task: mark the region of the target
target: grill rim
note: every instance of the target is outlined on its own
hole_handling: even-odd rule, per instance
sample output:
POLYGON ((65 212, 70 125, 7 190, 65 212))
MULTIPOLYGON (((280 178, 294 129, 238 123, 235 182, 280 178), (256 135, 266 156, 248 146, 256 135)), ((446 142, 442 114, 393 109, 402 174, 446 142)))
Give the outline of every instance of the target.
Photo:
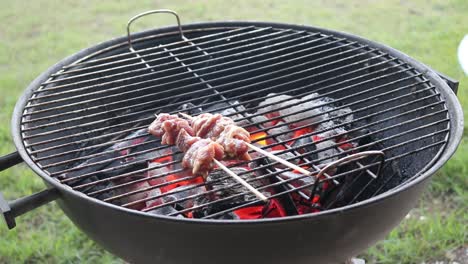
MULTIPOLYGON (((163 215, 155 215, 126 208, 96 199, 74 190, 69 186, 61 183, 47 174, 32 160, 27 152, 21 132, 21 120, 28 101, 41 84, 48 79, 50 75, 59 71, 62 67, 83 59, 95 53, 114 47, 125 45, 128 41, 126 36, 114 38, 84 49, 61 60, 41 74, 29 84, 15 105, 11 122, 11 134, 18 152, 29 167, 44 180, 47 185, 80 199, 84 198, 87 202, 94 203, 127 213, 162 220, 188 223, 215 224, 257 224, 267 222, 282 222, 313 218, 327 217, 341 212, 347 211, 375 203, 409 189, 428 179, 445 164, 455 152, 462 138, 464 125, 463 112, 455 94, 448 85, 434 70, 404 53, 385 45, 353 34, 327 29, 311 26, 272 22, 242 21, 219 21, 215 22, 207 22, 186 24, 182 26, 183 30, 204 31, 213 28, 230 28, 255 26, 256 27, 269 27, 283 29, 303 30, 311 32, 318 32, 364 43, 396 57, 424 75, 438 90, 446 103, 450 119, 450 129, 445 146, 439 150, 439 154, 436 161, 432 161, 432 166, 422 173, 413 175, 409 181, 389 191, 360 202, 345 206, 316 213, 276 218, 241 220, 189 219, 172 217, 163 215)), ((179 34, 176 26, 167 26, 139 32, 133 34, 134 39, 147 38, 159 35, 163 36, 179 34)))

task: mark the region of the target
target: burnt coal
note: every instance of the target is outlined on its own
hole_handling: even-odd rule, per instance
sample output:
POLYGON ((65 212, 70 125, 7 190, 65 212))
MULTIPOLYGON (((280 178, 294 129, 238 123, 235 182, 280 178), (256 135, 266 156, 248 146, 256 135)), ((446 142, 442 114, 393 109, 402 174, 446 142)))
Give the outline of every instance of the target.
MULTIPOLYGON (((98 179, 103 179, 112 176, 124 173, 128 171, 138 169, 136 167, 140 166, 142 168, 146 167, 146 163, 144 159, 151 154, 138 155, 131 157, 117 159, 120 157, 124 157, 132 152, 136 152, 160 146, 158 142, 152 142, 148 144, 141 144, 152 140, 154 141, 154 137, 149 136, 146 129, 142 129, 128 135, 124 141, 115 144, 108 148, 103 150, 104 154, 87 160, 75 166, 73 166, 74 170, 70 172, 60 175, 59 179, 73 178, 85 174, 91 173, 95 171, 108 169, 118 167, 130 163, 135 163, 135 166, 127 166, 122 169, 115 169, 108 172, 102 172, 94 177, 98 179), (109 159, 109 162, 101 162, 109 159), (142 161, 139 165, 138 161, 142 161)), ((83 184, 92 179, 90 178, 86 178, 82 180, 73 181, 71 185, 83 184)))
POLYGON ((171 190, 167 195, 162 198, 162 199, 164 203, 168 203, 176 201, 181 201, 177 203, 178 207, 183 208, 189 208, 193 207, 195 203, 193 198, 189 199, 185 199, 187 198, 198 194, 206 192, 206 190, 205 186, 198 186, 189 184, 189 185, 180 186, 171 190))
POLYGON ((148 213, 156 215, 164 215, 168 216, 169 215, 174 216, 180 218, 185 218, 182 214, 178 214, 179 211, 177 210, 172 206, 168 205, 169 206, 166 206, 158 208, 148 211, 148 213))
MULTIPOLYGON (((219 170, 215 170, 208 176, 206 180, 208 188, 215 191, 212 194, 199 197, 195 201, 196 206, 209 203, 213 201, 218 201, 218 202, 196 210, 194 212, 194 217, 200 218, 209 215, 254 201, 256 198, 248 189, 238 183, 223 171, 219 170), (238 194, 239 196, 225 201, 225 202, 219 200, 230 197, 238 194), (231 186, 236 185, 238 186, 231 186)), ((248 168, 238 167, 229 168, 245 180, 247 180, 256 176, 255 172, 249 172, 248 168)), ((222 215, 215 219, 239 219, 239 216, 234 212, 222 215)), ((249 183, 255 188, 259 188, 266 184, 259 181, 250 181, 249 183)), ((271 196, 271 192, 259 190, 266 196, 271 196)))
MULTIPOLYGON (((221 170, 215 170, 207 177, 206 181, 209 187, 213 190, 220 190, 213 192, 217 199, 221 199, 235 195, 245 193, 245 194, 230 200, 231 203, 241 203, 253 200, 257 198, 246 188, 242 185, 238 184, 238 182, 231 177, 225 172, 221 170), (230 186, 235 185, 237 186, 230 186)), ((248 180, 252 178, 256 177, 256 174, 243 167, 233 167, 235 168, 230 168, 231 170, 245 180, 248 180)), ((260 181, 251 181, 250 184, 255 188, 259 188, 265 184, 260 181)), ((270 195, 269 193, 261 191, 266 195, 270 195)))

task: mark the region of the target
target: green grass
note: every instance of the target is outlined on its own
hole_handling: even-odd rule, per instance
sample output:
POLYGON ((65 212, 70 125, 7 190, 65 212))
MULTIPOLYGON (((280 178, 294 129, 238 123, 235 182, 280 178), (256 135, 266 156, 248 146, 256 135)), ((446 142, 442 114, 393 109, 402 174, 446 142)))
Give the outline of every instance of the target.
MULTIPOLYGON (((232 1, 228 3, 224 1, 75 1, 1 1, 0 18, 0 123, 0 154, 6 154, 14 150, 8 126, 14 105, 23 90, 37 75, 62 58, 86 47, 113 37, 124 35, 126 22, 128 18, 142 11, 159 8, 170 8, 179 12, 183 23, 199 21, 232 20, 261 20, 313 25, 354 33, 396 48, 448 75, 460 81, 459 98, 464 106, 468 108, 468 77, 464 75, 457 63, 456 54, 457 45, 464 35, 468 33, 468 4, 467 0, 445 1, 332 1, 232 1)), ((458 152, 438 174, 417 208, 384 240, 363 254, 371 263, 415 263, 447 259, 447 252, 467 244, 467 220, 468 158, 468 138, 464 138, 458 152)), ((54 203, 18 218, 18 228, 9 232, 4 225, 0 225, 0 263, 113 263, 120 262, 84 236, 64 215, 54 203)), ((10 199, 33 193, 45 187, 39 178, 24 165, 0 173, 0 189, 10 199)), ((161 15, 141 20, 135 25, 135 30, 174 23, 172 17, 161 15)))

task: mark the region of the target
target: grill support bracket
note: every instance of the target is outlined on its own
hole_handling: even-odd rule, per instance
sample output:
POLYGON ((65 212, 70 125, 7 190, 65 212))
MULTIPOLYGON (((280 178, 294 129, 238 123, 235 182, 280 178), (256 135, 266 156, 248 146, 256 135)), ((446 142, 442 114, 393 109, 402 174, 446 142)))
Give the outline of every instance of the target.
MULTIPOLYGON (((6 200, 0 191, 0 211, 3 215, 6 223, 9 229, 13 229, 16 225, 15 218, 36 208, 46 204, 58 198, 59 194, 58 190, 54 188, 50 188, 28 196, 14 200, 10 202, 6 200)), ((14 152, 5 156, 0 157, 0 171, 4 170, 20 163, 24 160, 21 157, 18 152, 14 152)))

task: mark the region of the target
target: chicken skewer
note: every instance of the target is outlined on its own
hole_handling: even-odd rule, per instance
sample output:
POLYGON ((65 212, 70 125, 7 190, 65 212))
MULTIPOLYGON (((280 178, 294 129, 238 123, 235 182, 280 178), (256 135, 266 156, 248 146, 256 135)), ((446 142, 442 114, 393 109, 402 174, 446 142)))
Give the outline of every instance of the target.
POLYGON ((213 163, 219 167, 254 194, 258 198, 267 203, 268 198, 228 168, 217 159, 223 159, 224 153, 224 148, 218 143, 206 138, 194 137, 194 132, 187 121, 176 116, 167 114, 160 114, 148 129, 151 134, 162 138, 162 144, 172 145, 176 145, 179 149, 185 153, 182 163, 183 168, 192 168, 192 173, 195 175, 201 175, 205 178, 207 177, 208 173, 213 167, 213 163))
MULTIPOLYGON (((192 126, 194 134, 199 135, 201 137, 205 137, 207 136, 214 140, 219 141, 223 146, 223 142, 229 142, 229 138, 230 139, 238 140, 234 142, 239 146, 245 144, 246 148, 249 148, 270 158, 280 163, 305 175, 312 175, 311 172, 299 166, 288 161, 278 157, 250 143, 250 139, 247 135, 246 139, 245 134, 246 132, 248 136, 248 132, 243 129, 235 125, 234 121, 231 119, 224 116, 222 120, 214 116, 218 115, 207 114, 203 114, 196 117, 193 117, 187 114, 179 113, 182 116, 190 120, 194 125, 192 126), (203 129, 203 126, 196 126, 197 121, 201 123, 200 119, 209 117, 210 115, 213 116, 212 120, 216 123, 213 124, 214 128, 212 134, 206 134, 203 129), (224 136, 228 139, 218 140, 224 136), (238 133, 237 135, 233 135, 234 131, 238 133), (243 141, 241 143, 237 141, 243 141)), ((242 146, 240 150, 247 152, 242 146)), ((211 122, 209 121, 205 121, 204 124, 211 122)))

